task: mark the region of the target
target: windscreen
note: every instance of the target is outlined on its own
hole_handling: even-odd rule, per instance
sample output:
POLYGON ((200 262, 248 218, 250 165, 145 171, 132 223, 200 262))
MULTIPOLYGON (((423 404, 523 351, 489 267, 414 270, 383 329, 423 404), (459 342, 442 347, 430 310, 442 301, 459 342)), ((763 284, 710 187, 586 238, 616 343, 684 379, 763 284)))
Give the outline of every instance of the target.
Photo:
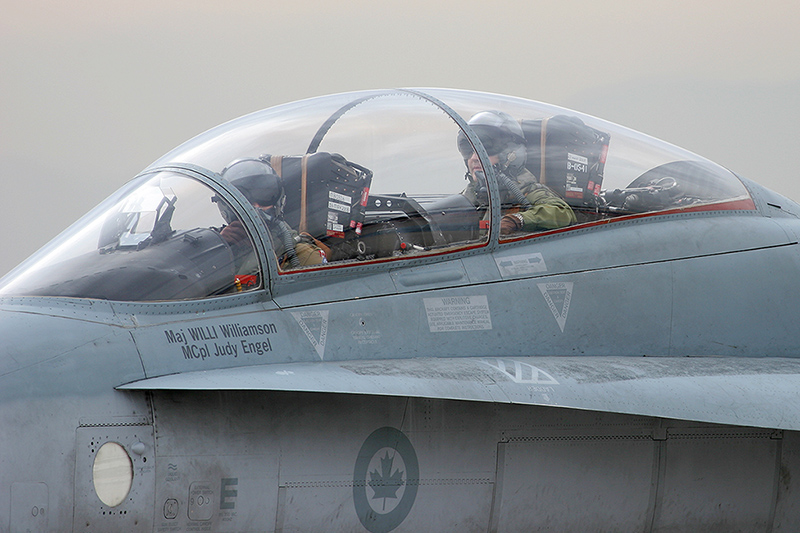
POLYGON ((260 286, 260 271, 251 238, 243 231, 234 231, 241 223, 231 206, 206 185, 192 178, 170 172, 161 172, 140 178, 125 194, 109 199, 30 261, 27 267, 4 280, 0 295, 57 296, 129 301, 152 301, 188 299, 235 293, 260 286))

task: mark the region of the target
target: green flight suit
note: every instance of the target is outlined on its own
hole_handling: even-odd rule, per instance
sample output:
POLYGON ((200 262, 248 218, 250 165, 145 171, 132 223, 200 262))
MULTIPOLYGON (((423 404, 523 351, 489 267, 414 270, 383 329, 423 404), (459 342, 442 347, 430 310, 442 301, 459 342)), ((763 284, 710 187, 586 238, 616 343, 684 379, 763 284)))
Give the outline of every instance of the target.
MULTIPOLYGON (((575 223, 577 219, 573 211, 566 202, 544 185, 538 183, 534 175, 525 169, 518 175, 514 179, 532 206, 523 211, 521 207, 515 203, 512 195, 507 191, 503 191, 501 199, 503 214, 518 207, 524 222, 521 231, 528 232, 542 231, 561 228, 575 223)), ((479 203, 474 184, 471 181, 462 194, 477 206, 479 203)))

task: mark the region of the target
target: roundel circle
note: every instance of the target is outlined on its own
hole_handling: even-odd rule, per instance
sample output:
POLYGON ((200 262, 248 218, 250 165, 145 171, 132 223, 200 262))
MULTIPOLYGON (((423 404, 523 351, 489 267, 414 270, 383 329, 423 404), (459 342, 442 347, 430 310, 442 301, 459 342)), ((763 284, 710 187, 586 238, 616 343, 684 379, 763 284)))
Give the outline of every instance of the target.
POLYGON ((419 480, 419 465, 415 451, 409 439, 400 431, 391 427, 383 427, 373 432, 365 441, 360 450, 355 464, 353 490, 355 510, 363 526, 372 533, 388 533, 400 525, 410 512, 416 498, 419 480))

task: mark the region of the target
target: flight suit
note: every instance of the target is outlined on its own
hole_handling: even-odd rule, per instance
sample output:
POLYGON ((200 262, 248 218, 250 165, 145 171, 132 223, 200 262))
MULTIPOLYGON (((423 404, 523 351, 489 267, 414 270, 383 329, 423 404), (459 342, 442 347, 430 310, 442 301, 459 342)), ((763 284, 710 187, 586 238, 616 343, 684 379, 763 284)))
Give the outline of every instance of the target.
MULTIPOLYGON (((512 194, 504 190, 501 195, 502 215, 518 212, 522 219, 522 226, 519 231, 529 232, 542 231, 564 227, 576 222, 576 216, 568 204, 546 186, 539 183, 533 174, 524 169, 516 178, 511 178, 519 185, 520 189, 530 203, 530 207, 524 210, 515 201, 512 194)), ((476 205, 480 204, 474 183, 472 180, 462 194, 476 205)))

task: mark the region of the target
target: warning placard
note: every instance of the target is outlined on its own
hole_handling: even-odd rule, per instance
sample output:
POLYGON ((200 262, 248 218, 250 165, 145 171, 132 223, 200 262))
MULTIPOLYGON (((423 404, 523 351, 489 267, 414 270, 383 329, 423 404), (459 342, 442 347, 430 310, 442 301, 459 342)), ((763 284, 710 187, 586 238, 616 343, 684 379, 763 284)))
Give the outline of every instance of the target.
POLYGON ((430 332, 442 332, 491 330, 492 326, 488 301, 485 295, 475 296, 445 297, 435 298, 425 298, 424 301, 430 332))

